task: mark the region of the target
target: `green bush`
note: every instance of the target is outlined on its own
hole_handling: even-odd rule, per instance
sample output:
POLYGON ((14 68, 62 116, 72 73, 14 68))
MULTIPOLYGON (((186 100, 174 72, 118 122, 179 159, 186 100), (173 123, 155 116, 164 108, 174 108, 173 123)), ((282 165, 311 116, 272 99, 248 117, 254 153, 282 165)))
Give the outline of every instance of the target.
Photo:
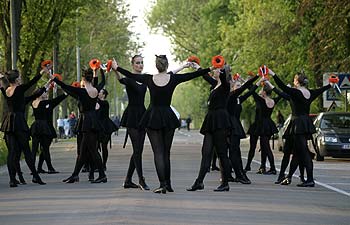
POLYGON ((8 153, 7 148, 5 142, 5 140, 4 139, 0 139, 0 166, 6 164, 7 154, 8 153))

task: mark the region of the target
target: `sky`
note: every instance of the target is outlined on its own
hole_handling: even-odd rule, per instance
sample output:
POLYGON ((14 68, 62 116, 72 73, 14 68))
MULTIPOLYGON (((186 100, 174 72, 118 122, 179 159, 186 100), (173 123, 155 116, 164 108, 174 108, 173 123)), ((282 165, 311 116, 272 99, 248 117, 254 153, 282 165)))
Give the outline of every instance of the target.
POLYGON ((144 45, 140 52, 144 59, 144 72, 153 74, 157 72, 155 65, 155 54, 159 55, 162 54, 166 54, 169 61, 169 70, 175 69, 179 67, 180 63, 175 61, 171 53, 172 49, 171 44, 169 39, 161 33, 156 33, 158 34, 151 33, 150 29, 145 21, 147 10, 149 11, 152 6, 152 0, 125 0, 130 5, 130 9, 129 13, 131 17, 135 16, 134 18, 134 22, 131 26, 130 29, 136 33, 140 33, 139 34, 140 41, 144 42, 144 45))

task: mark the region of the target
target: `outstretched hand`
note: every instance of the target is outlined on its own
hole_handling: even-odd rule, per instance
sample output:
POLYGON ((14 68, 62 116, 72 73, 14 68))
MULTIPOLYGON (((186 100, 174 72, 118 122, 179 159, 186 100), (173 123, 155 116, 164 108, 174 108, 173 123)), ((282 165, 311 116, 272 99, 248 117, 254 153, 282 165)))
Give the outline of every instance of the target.
POLYGON ((269 73, 272 77, 273 76, 275 75, 274 71, 272 71, 269 67, 268 71, 268 75, 269 73))
POLYGON ((191 67, 197 70, 201 67, 195 62, 189 62, 191 65, 191 67))
POLYGON ((112 63, 112 68, 115 72, 119 66, 116 60, 114 59, 116 58, 113 58, 112 63))

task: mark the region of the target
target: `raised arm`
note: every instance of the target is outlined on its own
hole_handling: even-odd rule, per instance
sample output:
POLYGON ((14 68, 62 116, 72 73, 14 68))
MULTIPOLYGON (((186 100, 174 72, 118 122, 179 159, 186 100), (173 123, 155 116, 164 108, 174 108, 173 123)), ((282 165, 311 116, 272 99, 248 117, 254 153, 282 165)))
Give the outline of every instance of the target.
POLYGON ((82 88, 74 87, 66 84, 56 78, 54 78, 53 81, 58 85, 65 91, 70 95, 75 98, 76 98, 83 93, 83 92, 82 88))
POLYGON ((96 86, 95 86, 98 91, 102 90, 105 85, 106 79, 105 80, 105 75, 103 69, 100 69, 101 77, 101 82, 96 86))
POLYGON ((251 87, 249 91, 243 95, 239 96, 240 102, 241 104, 246 100, 254 93, 255 93, 255 92, 258 87, 257 85, 253 85, 253 87, 251 87))
POLYGON ((53 99, 49 100, 48 99, 51 108, 54 108, 62 102, 68 95, 66 93, 61 95, 60 95, 53 99))
POLYGON ((200 69, 194 72, 187 73, 181 74, 174 74, 173 77, 174 77, 176 82, 179 83, 185 82, 197 77, 201 76, 210 72, 210 68, 205 68, 207 69, 200 69))
POLYGON ((310 90, 311 94, 311 100, 313 100, 323 93, 325 91, 329 89, 330 87, 331 89, 331 85, 329 84, 327 85, 326 85, 320 88, 312 90, 310 90))
POLYGON ((22 84, 22 86, 24 90, 24 91, 28 90, 28 89, 39 81, 42 76, 43 75, 39 74, 37 75, 28 82, 26 84, 22 84))
POLYGON ((217 84, 217 80, 216 80, 213 78, 207 73, 201 76, 205 79, 203 80, 207 81, 211 86, 215 87, 217 84))
POLYGON ((147 81, 147 77, 151 75, 145 74, 136 74, 132 73, 129 71, 124 69, 119 66, 117 68, 117 71, 121 73, 122 74, 127 77, 135 80, 141 83, 144 83, 144 85, 147 81))
POLYGON ((35 91, 35 93, 29 96, 25 97, 25 104, 27 104, 33 101, 37 98, 41 96, 46 90, 46 88, 44 87, 41 88, 35 91))

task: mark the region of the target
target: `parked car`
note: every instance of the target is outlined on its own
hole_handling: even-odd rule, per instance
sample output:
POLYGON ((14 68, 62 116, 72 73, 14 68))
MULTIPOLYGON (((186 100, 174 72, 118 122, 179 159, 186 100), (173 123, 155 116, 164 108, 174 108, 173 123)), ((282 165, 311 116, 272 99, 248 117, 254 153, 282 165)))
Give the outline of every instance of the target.
MULTIPOLYGON (((284 140, 283 137, 282 137, 289 123, 291 118, 291 114, 290 114, 285 121, 282 127, 279 129, 277 141, 277 148, 279 151, 283 151, 283 147, 285 142, 285 138, 284 140)), ((309 116, 314 122, 315 118, 316 120, 317 114, 309 114, 309 116)), ((310 144, 311 146, 311 143, 310 144)))
POLYGON ((319 116, 315 119, 314 124, 316 128, 316 132, 313 136, 313 140, 315 145, 316 157, 316 161, 323 161, 325 156, 329 156, 337 158, 350 157, 350 112, 325 112, 319 114, 319 116))

